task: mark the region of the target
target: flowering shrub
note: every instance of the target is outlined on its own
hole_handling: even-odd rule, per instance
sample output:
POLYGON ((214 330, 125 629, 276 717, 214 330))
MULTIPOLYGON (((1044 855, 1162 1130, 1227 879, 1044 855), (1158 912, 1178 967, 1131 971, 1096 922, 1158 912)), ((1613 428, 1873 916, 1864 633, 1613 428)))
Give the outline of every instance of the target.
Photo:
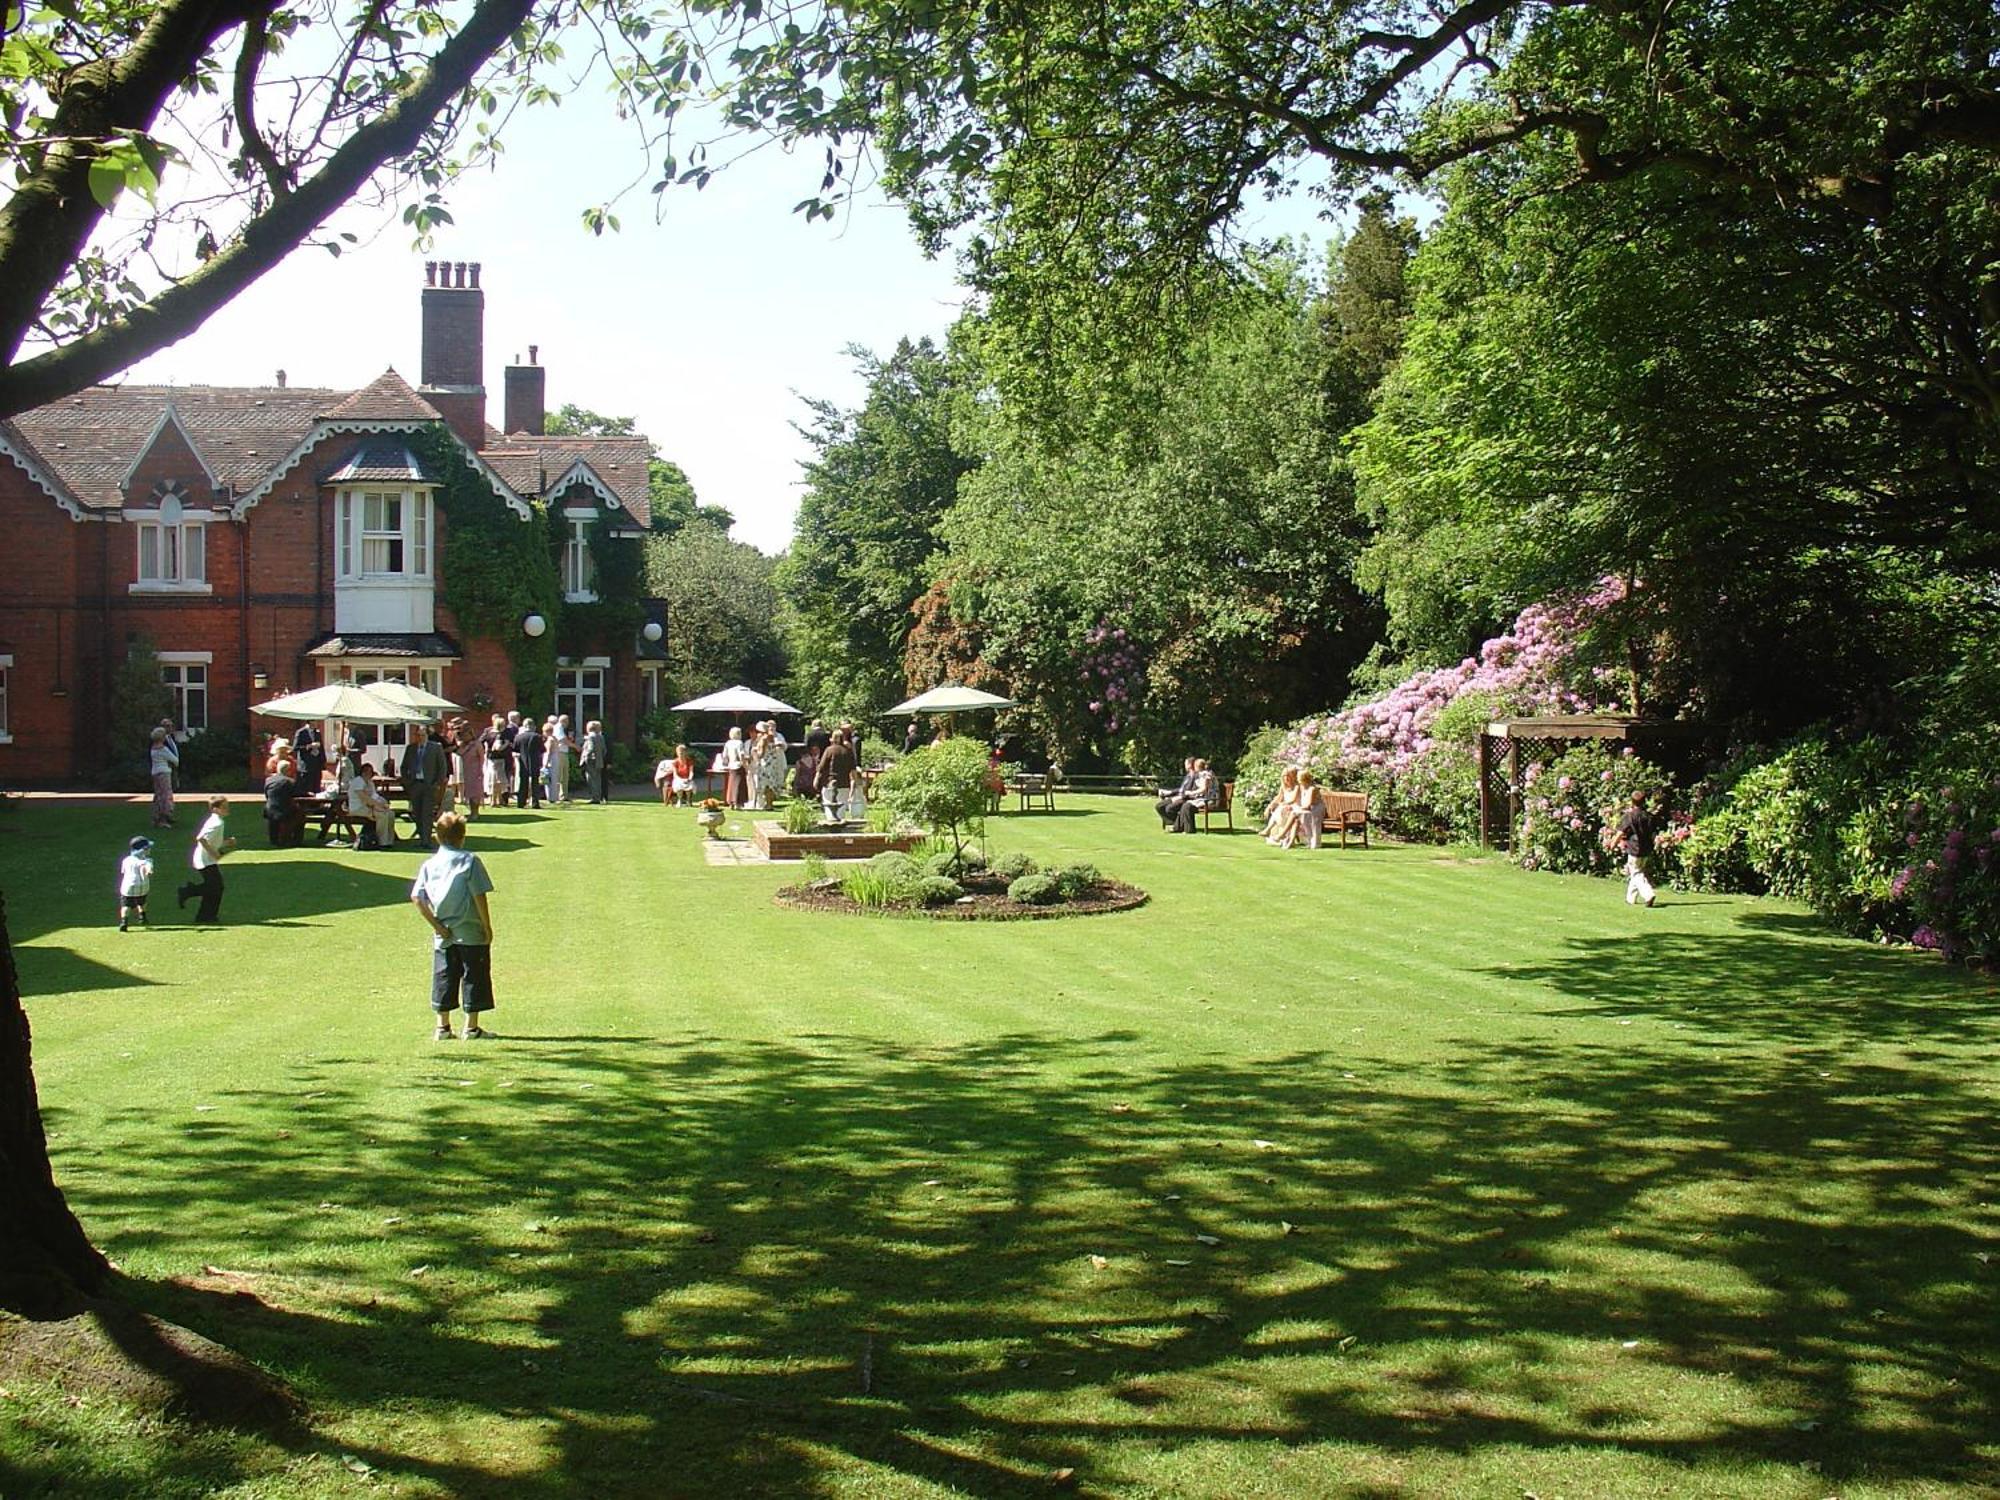
POLYGON ((1374 821, 1400 836, 1444 841, 1476 837, 1477 789, 1473 742, 1482 725, 1497 714, 1594 712, 1605 698, 1605 673, 1588 665, 1577 649, 1589 627, 1625 597, 1623 581, 1608 578, 1578 598, 1533 606, 1523 611, 1510 630, 1484 643, 1477 654, 1455 666, 1420 672, 1377 698, 1328 715, 1310 717, 1290 727, 1261 764, 1248 755, 1239 774, 1238 798, 1252 814, 1271 794, 1283 765, 1310 767, 1322 785, 1369 792, 1374 821))
POLYGON ((1914 765, 1881 740, 1865 740, 1837 749, 1818 737, 1801 739, 1765 759, 1740 761, 1720 778, 1721 789, 1705 801, 1683 853, 1687 879, 1705 889, 1767 892, 1805 902, 1849 931, 1896 936, 1954 959, 1991 964, 2000 960, 2000 783, 1977 736, 1939 744, 1914 765))
POLYGON ((1145 671, 1138 649, 1123 628, 1100 622, 1084 635, 1087 650, 1078 663, 1091 695, 1086 708, 1107 739, 1118 735, 1122 723, 1129 727, 1146 682, 1145 671))
POLYGON ((1679 875, 1679 853, 1691 830, 1691 819, 1683 812, 1661 813, 1669 786, 1660 769, 1630 753, 1615 753, 1601 740, 1578 744, 1547 763, 1533 762, 1523 768, 1524 791, 1520 857, 1522 867, 1562 873, 1608 874, 1622 868, 1625 856, 1616 828, 1634 793, 1645 793, 1657 820, 1652 870, 1655 880, 1669 880, 1679 875))

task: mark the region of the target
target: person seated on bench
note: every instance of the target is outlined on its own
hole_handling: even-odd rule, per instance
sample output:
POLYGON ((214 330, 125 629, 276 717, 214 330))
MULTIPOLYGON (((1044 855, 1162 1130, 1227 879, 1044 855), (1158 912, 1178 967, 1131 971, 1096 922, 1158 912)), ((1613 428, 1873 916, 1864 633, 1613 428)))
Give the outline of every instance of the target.
POLYGON ((352 776, 347 785, 347 807, 351 816, 363 820, 363 828, 356 844, 356 848, 390 848, 396 845, 395 812, 388 799, 375 788, 370 767, 357 759, 352 776))
POLYGON ((1325 813, 1319 790, 1310 769, 1299 769, 1297 776, 1293 817, 1279 838, 1273 840, 1281 848, 1289 848, 1301 840, 1310 849, 1319 849, 1325 813))
POLYGON ((290 847, 302 843, 307 816, 306 809, 300 805, 301 789, 289 760, 279 760, 264 784, 265 805, 264 812, 269 843, 274 847, 290 847))
POLYGON ((1196 830, 1196 819, 1203 810, 1213 810, 1220 803, 1221 785, 1206 760, 1197 759, 1193 762, 1192 787, 1177 809, 1175 815, 1174 832, 1193 834, 1196 830))
POLYGON ((1162 788, 1160 797, 1156 802, 1156 811, 1160 818, 1163 830, 1176 831, 1179 809, 1193 792, 1198 762, 1194 756, 1188 756, 1184 763, 1184 775, 1177 787, 1170 789, 1162 788))
POLYGON ((1295 767, 1287 766, 1282 773, 1279 787, 1270 800, 1262 833, 1267 842, 1277 844, 1284 838, 1297 818, 1299 805, 1297 793, 1299 772, 1295 767))

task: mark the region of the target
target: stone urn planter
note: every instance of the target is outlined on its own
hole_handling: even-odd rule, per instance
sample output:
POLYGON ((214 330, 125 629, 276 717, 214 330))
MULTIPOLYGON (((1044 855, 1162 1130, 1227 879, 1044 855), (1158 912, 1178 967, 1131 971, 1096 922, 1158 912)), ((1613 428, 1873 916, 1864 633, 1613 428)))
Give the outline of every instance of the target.
POLYGON ((725 813, 719 809, 702 809, 696 813, 695 820, 697 824, 703 831, 706 837, 712 839, 718 837, 718 831, 725 819, 725 813))

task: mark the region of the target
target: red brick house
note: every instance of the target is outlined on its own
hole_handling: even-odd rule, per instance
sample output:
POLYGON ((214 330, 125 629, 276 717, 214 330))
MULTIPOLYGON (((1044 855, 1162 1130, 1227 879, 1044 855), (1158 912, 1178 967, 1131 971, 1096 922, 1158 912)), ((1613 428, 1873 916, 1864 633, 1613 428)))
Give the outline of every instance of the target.
POLYGON ((557 704, 516 704, 507 643, 462 632, 439 596, 438 560, 446 521, 432 501, 438 482, 406 444, 411 434, 448 429, 453 450, 526 526, 539 506, 570 529, 561 564, 566 599, 593 600, 592 527, 636 548, 649 523, 647 439, 543 437, 544 369, 535 362, 507 367, 503 433, 488 423, 483 375, 483 301, 478 264, 429 263, 422 295, 422 382, 414 388, 392 369, 358 392, 278 385, 260 388, 99 386, 0 424, 0 786, 90 778, 107 764, 111 672, 137 638, 150 640, 188 731, 248 723, 250 703, 331 680, 400 676, 460 702, 602 719, 615 742, 633 740, 637 715, 658 703, 664 651, 644 636, 584 642, 558 663, 557 704))

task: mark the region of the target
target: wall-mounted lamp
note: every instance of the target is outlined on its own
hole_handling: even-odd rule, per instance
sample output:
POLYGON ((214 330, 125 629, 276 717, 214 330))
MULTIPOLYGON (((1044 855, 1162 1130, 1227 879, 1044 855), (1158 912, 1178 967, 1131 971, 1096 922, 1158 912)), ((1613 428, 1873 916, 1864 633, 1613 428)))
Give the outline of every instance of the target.
POLYGON ((253 663, 250 668, 251 684, 254 689, 260 691, 267 690, 269 686, 269 671, 264 667, 253 663))
POLYGON ((525 636, 532 638, 539 638, 544 634, 547 628, 547 622, 544 616, 536 612, 530 612, 523 618, 521 627, 525 636))
POLYGON ((647 621, 642 628, 642 637, 649 643, 658 643, 664 635, 664 629, 659 621, 647 621))

